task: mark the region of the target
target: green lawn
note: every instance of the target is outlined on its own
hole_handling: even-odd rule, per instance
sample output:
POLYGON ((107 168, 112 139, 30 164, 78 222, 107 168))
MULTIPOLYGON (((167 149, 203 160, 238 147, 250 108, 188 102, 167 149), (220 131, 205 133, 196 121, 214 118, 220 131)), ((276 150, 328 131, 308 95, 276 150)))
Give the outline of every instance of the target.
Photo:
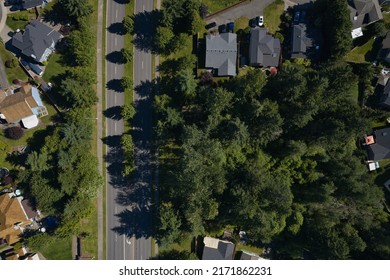
POLYGON ((202 2, 206 4, 208 8, 209 14, 215 13, 216 12, 233 5, 242 1, 243 0, 203 0, 202 2))
POLYGON ((36 19, 35 10, 33 9, 29 9, 31 10, 17 12, 7 15, 7 18, 6 23, 11 29, 15 31, 15 30, 19 29, 23 30, 24 28, 31 20, 36 19))
POLYGON ((51 81, 53 77, 65 72, 66 68, 66 67, 63 62, 62 64, 63 55, 59 53, 54 53, 49 57, 48 62, 45 71, 42 77, 47 82, 51 81))
POLYGON ((63 238, 58 238, 50 236, 47 237, 51 241, 46 243, 40 248, 38 250, 46 259, 51 260, 71 260, 72 258, 72 252, 71 248, 72 242, 71 237, 63 238))
MULTIPOLYGON (((5 69, 9 83, 12 84, 13 79, 18 79, 26 81, 28 80, 28 76, 27 75, 22 69, 19 64, 19 62, 16 62, 16 66, 12 68, 5 67, 5 69)), ((16 59, 9 51, 5 49, 4 43, 0 43, 0 54, 4 64, 7 60, 14 58, 16 59)))
POLYGON ((269 33, 274 34, 275 34, 275 32, 279 31, 279 27, 281 23, 281 19, 280 18, 283 13, 284 9, 284 2, 279 0, 276 0, 276 1, 267 6, 264 10, 264 21, 265 27, 267 27, 269 31, 269 33))
POLYGON ((234 21, 234 26, 235 24, 234 29, 235 29, 234 32, 236 32, 241 29, 244 30, 248 27, 249 27, 249 18, 245 17, 241 17, 239 18, 234 21))
POLYGON ((374 40, 375 39, 371 38, 364 44, 360 46, 358 46, 354 48, 346 55, 345 60, 349 62, 358 63, 363 63, 368 61, 372 58, 370 54, 370 52, 373 48, 374 40))

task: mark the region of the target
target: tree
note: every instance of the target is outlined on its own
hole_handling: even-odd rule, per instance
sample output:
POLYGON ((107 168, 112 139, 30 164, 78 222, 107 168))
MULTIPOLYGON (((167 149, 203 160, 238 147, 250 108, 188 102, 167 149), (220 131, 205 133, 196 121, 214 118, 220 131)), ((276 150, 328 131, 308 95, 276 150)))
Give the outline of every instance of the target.
POLYGON ((121 54, 124 62, 127 63, 132 61, 133 56, 131 50, 123 48, 121 50, 121 54))
POLYGON ((10 127, 5 130, 5 136, 8 138, 15 140, 17 140, 23 137, 24 133, 24 131, 21 127, 17 126, 12 126, 14 127, 10 127))
POLYGON ((65 12, 68 16, 78 20, 78 18, 85 17, 89 15, 93 12, 93 8, 87 1, 71 0, 61 0, 61 4, 63 7, 65 12))
POLYGON ((38 173, 45 171, 49 169, 48 160, 48 156, 47 154, 43 152, 39 153, 35 151, 32 151, 28 156, 26 162, 28 166, 29 166, 31 171, 36 172, 40 172, 38 173))
POLYGON ((169 27, 160 26, 158 27, 157 27, 155 39, 155 44, 159 53, 164 54, 169 54, 173 50, 172 46, 172 42, 175 36, 173 32, 169 27))
POLYGON ((135 33, 134 32, 134 20, 133 16, 129 15, 126 15, 122 21, 123 27, 125 32, 131 34, 135 33))
POLYGON ((377 36, 382 37, 386 35, 387 31, 387 29, 383 20, 380 20, 368 26, 369 31, 372 37, 373 36, 377 36))
POLYGON ((159 218, 158 241, 160 246, 164 247, 175 242, 179 240, 181 233, 180 229, 181 223, 180 219, 170 203, 164 203, 160 205, 159 214, 159 218))
POLYGON ((68 42, 69 42, 68 47, 69 45, 68 52, 68 58, 71 64, 78 66, 82 66, 89 67, 93 62, 95 58, 95 54, 93 48, 95 41, 95 37, 89 27, 78 30, 73 31, 69 37, 68 42))
POLYGON ((192 70, 193 69, 188 68, 179 72, 176 79, 176 91, 181 95, 182 95, 187 98, 193 98, 195 94, 197 86, 197 80, 192 70))
POLYGON ((126 91, 127 90, 131 90, 133 87, 133 82, 131 77, 123 77, 120 81, 120 85, 122 89, 126 91))
POLYGON ((122 107, 121 112, 122 118, 128 121, 132 120, 134 116, 136 113, 136 111, 133 105, 132 105, 127 104, 122 107))
POLYGON ((203 19, 207 16, 209 12, 208 11, 208 6, 204 3, 202 2, 199 9, 199 14, 202 19, 203 19))

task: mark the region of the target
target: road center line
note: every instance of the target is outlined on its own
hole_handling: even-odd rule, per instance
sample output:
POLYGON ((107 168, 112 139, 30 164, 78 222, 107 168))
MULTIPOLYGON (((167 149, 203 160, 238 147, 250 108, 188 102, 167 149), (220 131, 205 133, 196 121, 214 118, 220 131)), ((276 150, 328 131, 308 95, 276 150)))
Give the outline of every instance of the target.
POLYGON ((141 65, 142 70, 144 67, 144 62, 142 60, 141 65))
POLYGON ((118 10, 116 10, 116 19, 118 16, 118 10))
POLYGON ((115 120, 114 125, 114 130, 116 133, 117 129, 117 122, 115 120))
POLYGON ((118 73, 117 72, 117 67, 115 65, 114 70, 114 74, 118 73))
POLYGON ((115 37, 115 46, 117 46, 117 37, 115 37))

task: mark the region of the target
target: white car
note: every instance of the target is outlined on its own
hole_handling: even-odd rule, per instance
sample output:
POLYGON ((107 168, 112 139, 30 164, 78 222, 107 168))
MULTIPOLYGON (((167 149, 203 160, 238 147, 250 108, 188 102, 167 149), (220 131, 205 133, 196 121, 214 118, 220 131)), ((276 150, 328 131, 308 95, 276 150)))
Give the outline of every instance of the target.
POLYGON ((264 25, 264 17, 263 16, 259 16, 258 18, 257 16, 257 25, 261 27, 264 25))

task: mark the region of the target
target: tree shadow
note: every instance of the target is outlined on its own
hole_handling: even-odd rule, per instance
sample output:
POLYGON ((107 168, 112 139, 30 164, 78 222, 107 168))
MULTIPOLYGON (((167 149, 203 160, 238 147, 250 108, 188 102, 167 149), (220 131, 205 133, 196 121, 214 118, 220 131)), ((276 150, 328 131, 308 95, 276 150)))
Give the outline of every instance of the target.
POLYGON ((63 5, 61 5, 59 1, 53 5, 52 9, 45 9, 43 12, 42 17, 45 22, 48 22, 54 25, 65 23, 68 23, 70 19, 65 16, 66 14, 64 11, 63 5))
POLYGON ((136 208, 131 210, 126 209, 116 215, 119 218, 119 222, 121 225, 112 229, 115 232, 121 235, 125 235, 129 238, 134 235, 137 239, 143 237, 147 238, 151 236, 150 225, 150 219, 144 218, 150 216, 150 208, 136 208))
POLYGON ((115 0, 113 1, 119 4, 126 4, 130 3, 131 0, 115 0))
POLYGON ((106 85, 106 88, 110 90, 112 90, 116 92, 122 92, 124 91, 122 86, 121 85, 121 80, 119 79, 113 79, 109 81, 108 81, 106 85))
POLYGON ((121 35, 121 36, 126 34, 126 33, 123 26, 122 22, 114 22, 116 23, 112 23, 109 27, 107 27, 108 32, 109 32, 113 34, 121 35))
POLYGON ((153 96, 156 91, 156 86, 157 86, 155 82, 147 80, 148 81, 141 81, 141 84, 136 86, 134 89, 137 94, 142 97, 149 97, 152 99, 153 96))
POLYGON ((124 64, 125 62, 123 58, 123 56, 121 52, 119 51, 114 51, 106 55, 106 58, 109 62, 117 64, 124 64))
POLYGON ((114 106, 105 110, 103 113, 105 117, 115 120, 119 120, 122 119, 122 114, 121 116, 122 111, 122 107, 120 106, 114 106))
POLYGON ((161 12, 154 10, 155 11, 139 13, 134 16, 134 32, 136 36, 133 42, 137 49, 145 51, 149 51, 153 53, 157 53, 158 51, 154 42, 155 42, 156 26, 157 28, 158 21, 161 16, 161 12))

